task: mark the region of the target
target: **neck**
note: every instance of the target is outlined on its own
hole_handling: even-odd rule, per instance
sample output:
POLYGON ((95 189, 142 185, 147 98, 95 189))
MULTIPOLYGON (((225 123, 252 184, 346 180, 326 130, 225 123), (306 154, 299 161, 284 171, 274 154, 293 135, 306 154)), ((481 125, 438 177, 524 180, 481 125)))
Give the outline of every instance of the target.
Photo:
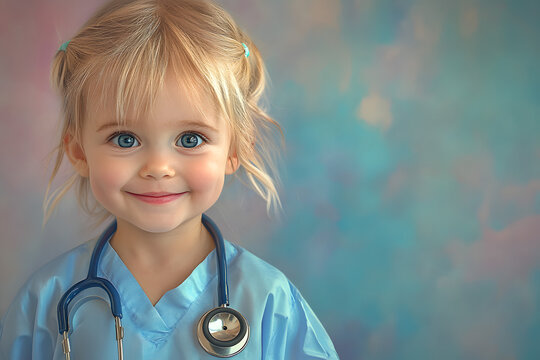
POLYGON ((126 264, 137 264, 142 267, 156 267, 163 268, 169 265, 173 266, 177 263, 190 263, 202 261, 214 248, 214 244, 213 240, 201 221, 201 217, 196 217, 168 232, 160 233, 153 233, 145 231, 122 219, 117 219, 117 230, 110 242, 111 245, 126 264))

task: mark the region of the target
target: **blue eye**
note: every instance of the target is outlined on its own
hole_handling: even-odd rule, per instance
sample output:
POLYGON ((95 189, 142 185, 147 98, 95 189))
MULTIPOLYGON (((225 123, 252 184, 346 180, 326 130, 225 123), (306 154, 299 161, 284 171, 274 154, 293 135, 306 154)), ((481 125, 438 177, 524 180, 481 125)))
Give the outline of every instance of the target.
POLYGON ((129 148, 134 147, 139 145, 139 143, 137 139, 133 136, 129 134, 124 133, 116 135, 110 140, 116 145, 122 148, 129 148))
POLYGON ((194 148, 201 145, 205 140, 199 135, 194 133, 186 133, 181 136, 177 141, 176 145, 181 146, 185 148, 194 148))

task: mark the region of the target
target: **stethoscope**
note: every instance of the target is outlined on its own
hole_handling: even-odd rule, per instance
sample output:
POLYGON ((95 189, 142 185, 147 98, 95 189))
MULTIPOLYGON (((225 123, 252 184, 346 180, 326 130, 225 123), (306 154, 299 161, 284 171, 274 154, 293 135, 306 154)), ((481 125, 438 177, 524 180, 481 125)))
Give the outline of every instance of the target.
MULTIPOLYGON (((206 215, 202 213, 202 223, 211 235, 215 243, 218 269, 218 294, 219 306, 206 312, 200 319, 197 326, 197 337, 200 344, 205 351, 211 355, 218 357, 232 357, 243 350, 249 340, 249 326, 245 318, 237 311, 229 307, 226 258, 223 238, 216 224, 206 215)), ((115 320, 116 339, 118 348, 118 359, 123 360, 123 346, 124 330, 121 324, 122 312, 122 306, 118 292, 111 282, 106 279, 97 276, 97 270, 101 255, 105 246, 117 229, 116 219, 101 235, 93 251, 91 259, 87 278, 75 284, 63 295, 58 304, 57 309, 59 332, 63 336, 62 345, 66 360, 70 359, 70 346, 68 334, 69 330, 69 304, 81 291, 92 288, 101 288, 106 292, 110 301, 110 308, 115 320)))

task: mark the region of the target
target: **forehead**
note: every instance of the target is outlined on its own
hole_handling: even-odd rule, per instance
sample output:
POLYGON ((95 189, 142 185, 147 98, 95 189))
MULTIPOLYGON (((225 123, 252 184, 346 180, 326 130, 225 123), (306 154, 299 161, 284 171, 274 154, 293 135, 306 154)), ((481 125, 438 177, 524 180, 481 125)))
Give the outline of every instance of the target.
POLYGON ((89 94, 86 115, 86 121, 91 128, 98 129, 106 125, 116 124, 117 126, 128 125, 143 125, 147 124, 173 126, 180 122, 220 128, 223 122, 210 95, 196 88, 184 77, 178 76, 170 70, 164 77, 154 92, 146 91, 134 92, 128 97, 119 95, 113 96, 115 92, 105 90, 89 94))

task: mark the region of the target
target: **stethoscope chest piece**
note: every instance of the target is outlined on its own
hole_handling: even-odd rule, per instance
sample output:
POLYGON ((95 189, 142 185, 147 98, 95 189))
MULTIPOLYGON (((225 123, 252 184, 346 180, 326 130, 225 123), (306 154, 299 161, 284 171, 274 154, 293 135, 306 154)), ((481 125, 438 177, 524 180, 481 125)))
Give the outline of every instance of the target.
POLYGON ((244 349, 249 339, 249 327, 245 318, 237 311, 226 306, 223 306, 213 309, 205 313, 199 321, 197 328, 197 336, 200 344, 207 353, 214 356, 223 358, 234 356, 244 349))

